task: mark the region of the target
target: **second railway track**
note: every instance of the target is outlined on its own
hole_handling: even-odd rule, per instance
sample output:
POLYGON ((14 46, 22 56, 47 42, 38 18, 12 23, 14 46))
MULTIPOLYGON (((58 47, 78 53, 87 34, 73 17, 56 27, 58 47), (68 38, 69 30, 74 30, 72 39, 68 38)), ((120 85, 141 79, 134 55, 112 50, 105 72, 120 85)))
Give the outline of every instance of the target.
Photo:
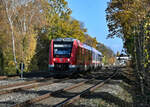
MULTIPOLYGON (((59 82, 63 81, 60 79, 61 80, 53 79, 54 80, 48 79, 42 79, 40 80, 36 80, 25 82, 14 84, 7 85, 3 86, 0 87, 1 91, 0 90, 0 95, 6 94, 19 91, 28 89, 35 88, 43 86, 48 85, 59 82), (43 82, 46 81, 48 82, 43 82)), ((66 78, 65 80, 67 80, 66 78)))
POLYGON ((117 75, 117 72, 115 73, 103 81, 99 81, 99 80, 95 82, 91 82, 95 80, 92 79, 83 81, 73 85, 69 86, 66 88, 65 88, 58 90, 50 92, 48 92, 39 96, 22 102, 12 105, 11 107, 27 107, 25 106, 32 107, 45 107, 49 106, 56 107, 60 107, 65 106, 72 103, 81 97, 89 93, 102 86, 112 78, 116 75, 117 75))
POLYGON ((31 85, 25 86, 24 85, 20 87, 20 86, 15 87, 12 89, 5 90, 6 88, 3 89, 3 91, 1 91, 0 100, 0 107, 10 107, 15 104, 19 102, 23 102, 28 100, 29 99, 36 98, 41 95, 45 94, 45 93, 58 90, 62 87, 64 87, 62 88, 69 86, 67 85, 71 85, 71 83, 70 82, 66 83, 64 83, 71 80, 67 78, 63 79, 65 78, 61 79, 54 79, 47 81, 46 81, 42 83, 42 82, 37 85, 33 85, 36 84, 38 83, 35 83, 31 85))

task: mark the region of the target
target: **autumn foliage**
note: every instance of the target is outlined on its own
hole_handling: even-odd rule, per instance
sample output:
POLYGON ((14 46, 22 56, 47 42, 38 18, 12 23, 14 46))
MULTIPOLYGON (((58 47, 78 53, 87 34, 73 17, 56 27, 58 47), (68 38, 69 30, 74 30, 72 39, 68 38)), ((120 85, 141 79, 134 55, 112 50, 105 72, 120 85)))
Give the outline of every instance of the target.
POLYGON ((108 7, 106 10, 107 16, 107 20, 110 33, 109 33, 108 37, 114 37, 116 36, 122 38, 124 42, 124 46, 126 53, 130 55, 132 59, 134 69, 137 77, 140 82, 141 88, 142 93, 144 93, 144 89, 143 84, 149 84, 149 81, 147 81, 148 76, 150 72, 150 56, 149 58, 150 52, 150 31, 150 1, 148 0, 112 0, 108 3, 108 7))
MULTIPOLYGON (((72 13, 71 9, 68 7, 68 3, 64 0, 0 0, 0 75, 2 75, 15 74, 17 69, 19 69, 19 64, 24 61, 25 66, 25 70, 23 71, 32 71, 47 70, 48 68, 48 62, 49 44, 51 39, 62 37, 63 38, 69 37, 78 39, 82 42, 99 49, 102 46, 97 46, 98 43, 96 39, 87 34, 87 29, 85 28, 83 23, 71 17, 71 13, 72 13)), ((105 49, 110 50, 109 48, 105 48, 105 49)))

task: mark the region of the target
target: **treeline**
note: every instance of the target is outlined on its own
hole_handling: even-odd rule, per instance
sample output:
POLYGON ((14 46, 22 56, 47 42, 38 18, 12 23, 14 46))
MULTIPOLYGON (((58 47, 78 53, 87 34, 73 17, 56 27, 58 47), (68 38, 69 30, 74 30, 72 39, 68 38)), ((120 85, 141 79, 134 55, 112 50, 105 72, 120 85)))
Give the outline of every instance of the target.
POLYGON ((102 61, 104 65, 112 65, 116 63, 116 61, 117 61, 115 56, 116 56, 114 52, 113 52, 111 48, 108 47, 101 43, 98 43, 97 46, 98 46, 97 49, 102 53, 103 57, 102 61))
POLYGON ((98 48, 97 44, 98 44, 96 38, 93 38, 87 34, 87 29, 85 28, 83 23, 71 17, 72 12, 67 3, 65 0, 0 0, 0 75, 2 75, 15 74, 17 69, 19 69, 19 65, 22 61, 25 65, 25 71, 42 70, 47 70, 48 68, 48 62, 49 44, 51 39, 61 37, 70 37, 78 39, 82 42, 87 44, 96 48, 98 48))
POLYGON ((144 94, 144 86, 146 86, 150 87, 149 80, 150 74, 150 1, 148 0, 112 0, 108 3, 108 7, 106 10, 107 16, 107 20, 110 33, 109 33, 108 37, 112 37, 116 36, 122 38, 124 42, 124 48, 126 49, 126 53, 130 55, 131 55, 134 69, 135 69, 135 73, 137 77, 140 82, 141 88, 142 93, 144 94))

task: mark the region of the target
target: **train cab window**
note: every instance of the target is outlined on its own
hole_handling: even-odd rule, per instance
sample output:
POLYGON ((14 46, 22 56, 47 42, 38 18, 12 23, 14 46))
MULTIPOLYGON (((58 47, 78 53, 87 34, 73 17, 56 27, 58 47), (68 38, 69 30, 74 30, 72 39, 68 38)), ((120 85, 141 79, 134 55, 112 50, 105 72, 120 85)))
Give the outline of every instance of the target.
POLYGON ((55 57, 70 57, 71 55, 73 42, 54 42, 54 46, 53 44, 54 48, 54 52, 53 50, 54 56, 55 57))
POLYGON ((95 53, 93 51, 92 55, 92 59, 95 60, 95 53))
POLYGON ((96 59, 94 60, 98 61, 98 55, 97 53, 95 57, 96 59))
POLYGON ((99 60, 102 61, 103 56, 101 55, 99 55, 99 60))
POLYGON ((97 60, 100 61, 100 56, 99 54, 97 60))

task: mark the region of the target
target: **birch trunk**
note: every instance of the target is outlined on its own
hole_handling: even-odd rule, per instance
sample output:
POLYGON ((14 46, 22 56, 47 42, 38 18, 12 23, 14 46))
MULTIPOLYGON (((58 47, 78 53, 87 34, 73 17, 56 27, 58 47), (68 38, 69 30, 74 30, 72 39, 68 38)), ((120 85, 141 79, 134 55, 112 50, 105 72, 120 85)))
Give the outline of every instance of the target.
MULTIPOLYGON (((5 0, 2 0, 2 2, 3 2, 6 13, 6 16, 8 20, 8 22, 10 26, 11 31, 12 45, 13 52, 14 62, 16 66, 16 70, 17 68, 18 70, 16 57, 15 46, 15 39, 13 26, 13 22, 12 17, 13 17, 13 13, 11 13, 10 14, 8 5, 9 1, 5 0)), ((14 11, 13 10, 13 12, 14 12, 14 11)))

